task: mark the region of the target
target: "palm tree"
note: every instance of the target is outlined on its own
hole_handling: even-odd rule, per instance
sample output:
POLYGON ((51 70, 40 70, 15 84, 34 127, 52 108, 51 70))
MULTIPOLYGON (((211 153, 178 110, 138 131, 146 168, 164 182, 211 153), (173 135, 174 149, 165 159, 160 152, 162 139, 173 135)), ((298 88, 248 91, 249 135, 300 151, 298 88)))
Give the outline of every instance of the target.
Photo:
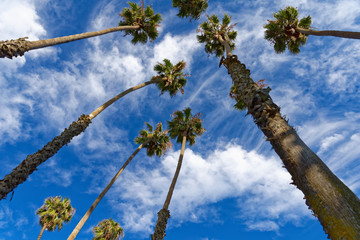
POLYGON ((168 121, 169 136, 173 139, 177 138, 177 143, 182 143, 181 148, 180 154, 176 170, 173 178, 165 201, 162 209, 158 213, 158 218, 154 233, 151 237, 152 240, 161 240, 166 236, 165 231, 167 223, 168 218, 170 217, 170 213, 168 209, 172 196, 175 186, 177 180, 179 175, 182 163, 186 142, 191 146, 195 144, 195 138, 202 135, 205 130, 202 126, 201 112, 193 116, 192 116, 191 112, 191 108, 187 108, 182 111, 175 111, 173 115, 174 117, 172 121, 168 121))
POLYGON ((55 38, 35 41, 26 41, 27 37, 16 39, 17 40, 0 41, 0 58, 6 57, 12 59, 12 57, 23 56, 25 52, 32 50, 65 43, 79 40, 118 31, 125 31, 126 35, 132 35, 133 37, 132 41, 134 44, 138 42, 146 43, 149 37, 151 41, 156 39, 158 35, 157 27, 162 19, 160 14, 154 14, 153 10, 149 5, 145 10, 143 0, 141 7, 134 3, 129 2, 130 8, 125 8, 119 15, 124 19, 119 24, 119 26, 98 31, 90 32, 55 38))
POLYGON ((93 203, 85 214, 79 222, 71 234, 68 238, 68 240, 73 240, 77 235, 98 204, 101 200, 118 178, 125 168, 135 156, 143 147, 147 149, 147 155, 150 156, 156 155, 160 157, 163 154, 171 147, 171 143, 168 134, 167 136, 167 131, 163 131, 163 127, 161 121, 153 131, 153 127, 148 123, 146 123, 148 130, 144 129, 139 132, 140 136, 135 138, 135 143, 140 144, 139 146, 128 159, 119 170, 93 203))
POLYGON ((38 166, 58 152, 62 147, 70 142, 72 138, 84 132, 94 118, 114 102, 127 94, 150 84, 156 84, 161 91, 161 93, 168 92, 172 98, 179 90, 182 94, 184 92, 183 87, 187 84, 186 74, 182 73, 186 65, 185 62, 181 61, 174 65, 168 59, 164 59, 164 64, 158 63, 153 69, 159 74, 151 78, 151 80, 130 88, 114 97, 102 105, 90 114, 88 115, 81 115, 77 121, 75 121, 59 135, 55 137, 52 141, 47 143, 44 147, 34 154, 28 155, 26 159, 21 162, 17 167, 13 169, 11 173, 5 176, 4 179, 0 180, 0 200, 4 199, 11 192, 20 184, 24 182, 31 173, 36 170, 38 166))
POLYGON ((94 238, 91 240, 119 240, 124 236, 124 232, 122 227, 116 222, 112 219, 110 218, 111 219, 106 219, 102 221, 96 226, 93 228, 94 238))
POLYGON ((71 219, 75 212, 75 209, 71 206, 69 198, 64 198, 63 200, 61 196, 57 196, 55 197, 50 197, 45 200, 44 205, 37 210, 36 213, 40 218, 39 222, 42 227, 41 231, 37 239, 40 240, 42 236, 45 229, 49 231, 54 231, 57 227, 59 232, 63 226, 63 222, 68 223, 71 219))
POLYGON ((308 35, 323 36, 330 36, 355 39, 360 39, 360 32, 338 31, 329 30, 319 31, 313 30, 310 25, 311 25, 311 17, 310 15, 299 20, 298 17, 298 10, 293 7, 289 6, 284 9, 282 9, 278 12, 274 13, 275 20, 268 20, 268 24, 264 25, 265 31, 265 39, 269 41, 274 45, 274 49, 276 53, 280 53, 285 52, 286 48, 293 54, 298 54, 300 51, 299 47, 305 45, 308 35))
POLYGON ((360 203, 359 199, 340 179, 336 177, 320 158, 300 139, 294 128, 289 125, 287 121, 280 113, 280 109, 272 100, 269 94, 271 89, 269 87, 265 88, 258 85, 251 79, 249 70, 231 52, 234 46, 233 42, 236 36, 230 24, 230 18, 226 14, 222 21, 221 25, 217 16, 213 15, 208 20, 200 25, 198 39, 200 43, 205 43, 205 50, 209 53, 213 53, 218 56, 226 51, 226 58, 222 57, 220 64, 223 64, 227 69, 233 81, 232 93, 238 101, 238 109, 248 108, 248 114, 251 114, 256 124, 265 135, 283 162, 286 168, 292 176, 293 184, 299 188, 305 196, 306 203, 323 226, 326 233, 333 239, 360 239, 360 203))
POLYGON ((176 16, 183 18, 190 18, 190 22, 193 19, 198 20, 203 12, 207 9, 208 5, 208 0, 172 0, 172 6, 178 8, 179 8, 179 12, 176 16))

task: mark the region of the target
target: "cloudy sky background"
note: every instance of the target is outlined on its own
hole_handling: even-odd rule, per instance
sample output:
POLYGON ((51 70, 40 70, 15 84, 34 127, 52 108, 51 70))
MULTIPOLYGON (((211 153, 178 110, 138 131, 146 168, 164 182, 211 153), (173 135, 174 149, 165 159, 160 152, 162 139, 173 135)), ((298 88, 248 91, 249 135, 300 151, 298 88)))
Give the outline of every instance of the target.
MULTIPOLYGON (((153 66, 167 57, 174 63, 183 60, 187 62, 186 73, 191 74, 184 95, 179 94, 172 99, 165 94, 160 96, 155 86, 150 86, 132 93, 119 101, 95 118, 87 130, 37 169, 25 183, 16 188, 12 201, 4 200, 0 201, 0 239, 34 239, 41 230, 35 213, 46 197, 60 195, 69 197, 77 211, 72 221, 59 232, 45 232, 42 239, 66 239, 82 216, 117 170, 136 148, 133 140, 146 121, 154 125, 161 120, 165 124, 173 111, 191 107, 193 113, 202 112, 206 132, 191 149, 187 146, 183 165, 170 207, 171 217, 168 224, 167 238, 196 240, 227 239, 326 239, 321 226, 305 206, 302 193, 290 184, 290 176, 282 166, 281 162, 250 117, 233 109, 234 101, 228 97, 231 80, 224 67, 218 68, 219 59, 206 55, 202 46, 196 42, 196 28, 205 18, 191 22, 177 18, 169 0, 145 1, 163 16, 158 39, 152 43, 132 45, 129 36, 123 37, 124 33, 114 33, 91 39, 29 52, 20 58, 0 60, 0 178, 4 177, 28 155, 34 153, 82 114, 89 114, 104 102, 127 88, 148 80, 154 75, 153 66)), ((359 169, 360 143, 359 80, 358 65, 360 58, 360 42, 356 40, 311 36, 299 55, 275 54, 270 44, 263 39, 263 26, 275 11, 288 5, 298 7, 301 17, 311 14, 314 28, 356 31, 360 28, 360 2, 355 0, 329 1, 248 1, 236 0, 223 2, 211 0, 206 14, 230 14, 238 34, 235 53, 251 71, 253 80, 265 79, 272 89, 271 95, 303 139, 356 194, 360 194, 359 169)), ((91 228, 101 220, 112 217, 125 229, 125 239, 148 239, 154 228, 157 213, 161 208, 176 167, 180 146, 176 144, 163 158, 147 158, 144 152, 140 152, 98 206, 76 239, 91 239, 91 228)), ((118 13, 127 6, 126 1, 102 1, 2 0, 0 6, 4 11, 0 11, 0 41, 28 36, 30 41, 92 31, 116 26, 120 20, 118 13)))

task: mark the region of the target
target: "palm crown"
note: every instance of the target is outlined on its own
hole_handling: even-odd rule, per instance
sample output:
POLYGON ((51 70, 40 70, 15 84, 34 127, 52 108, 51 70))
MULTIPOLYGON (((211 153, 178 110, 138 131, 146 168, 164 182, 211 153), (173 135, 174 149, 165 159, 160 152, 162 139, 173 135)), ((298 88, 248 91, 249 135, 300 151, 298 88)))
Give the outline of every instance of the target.
POLYGON ((75 210, 71 205, 69 199, 64 197, 63 201, 60 195, 55 197, 50 197, 46 199, 44 205, 37 210, 36 213, 40 217, 40 221, 39 222, 42 227, 45 225, 47 230, 52 231, 56 230, 56 226, 60 231, 63 226, 63 222, 69 222, 74 214, 75 210))
POLYGON ((167 78, 165 79, 167 80, 156 83, 157 87, 161 90, 161 95, 165 92, 169 92, 170 96, 172 97, 176 95, 176 93, 180 90, 181 94, 185 93, 183 88, 186 84, 188 80, 184 77, 190 76, 185 74, 181 71, 185 68, 186 64, 184 61, 180 61, 174 66, 168 59, 164 59, 163 62, 165 63, 158 63, 158 64, 154 66, 154 69, 159 75, 152 77, 155 78, 167 78))
POLYGON ((203 12, 207 9, 208 5, 208 0, 172 0, 172 6, 178 8, 179 8, 179 12, 177 15, 178 17, 185 18, 189 17, 191 22, 192 19, 198 20, 200 17, 202 12, 203 12))
POLYGON ((126 35, 133 35, 132 43, 136 44, 137 42, 146 43, 149 37, 151 42, 156 39, 158 35, 157 27, 162 19, 160 14, 154 14, 154 10, 148 5, 145 10, 143 2, 142 1, 142 6, 139 6, 135 3, 128 2, 131 8, 124 8, 119 15, 124 19, 119 22, 119 26, 140 26, 140 29, 132 30, 125 30, 126 35))
POLYGON ((202 23, 197 31, 202 33, 196 37, 200 43, 205 43, 205 52, 209 54, 214 54, 218 57, 224 56, 225 51, 225 47, 220 41, 220 39, 224 40, 229 46, 231 50, 235 50, 235 44, 234 42, 238 33, 232 29, 236 24, 230 25, 231 19, 227 14, 224 14, 221 24, 219 18, 215 15, 207 16, 208 20, 202 23))
POLYGON ((201 113, 195 114, 193 117, 191 113, 191 108, 187 108, 182 111, 176 111, 172 114, 174 118, 170 121, 168 121, 168 125, 169 133, 170 137, 174 139, 176 138, 178 143, 181 143, 184 136, 186 137, 186 141, 188 141, 190 146, 192 146, 195 142, 196 135, 197 136, 201 136, 205 130, 202 126, 202 124, 201 113))
POLYGON ((94 238, 91 240, 116 240, 120 239, 124 236, 124 232, 122 227, 116 222, 113 219, 109 218, 111 219, 106 219, 102 221, 96 226, 93 228, 94 238))
POLYGON ((264 25, 265 31, 265 39, 269 41, 274 45, 274 49, 276 53, 280 53, 285 52, 286 48, 293 54, 298 54, 300 51, 300 47, 306 43, 307 39, 306 35, 296 30, 298 27, 306 29, 310 28, 311 21, 311 17, 309 16, 302 18, 299 22, 298 17, 298 9, 289 6, 284 9, 282 9, 278 12, 274 13, 275 20, 268 20, 268 24, 264 25))
POLYGON ((135 143, 138 144, 144 144, 144 147, 147 148, 147 155, 150 156, 156 155, 160 157, 163 153, 164 155, 166 151, 171 148, 171 142, 169 136, 167 135, 168 131, 163 131, 163 126, 161 122, 157 124, 157 125, 154 131, 153 128, 150 124, 146 122, 145 124, 147 125, 147 130, 145 129, 141 130, 139 133, 140 136, 135 138, 135 143))

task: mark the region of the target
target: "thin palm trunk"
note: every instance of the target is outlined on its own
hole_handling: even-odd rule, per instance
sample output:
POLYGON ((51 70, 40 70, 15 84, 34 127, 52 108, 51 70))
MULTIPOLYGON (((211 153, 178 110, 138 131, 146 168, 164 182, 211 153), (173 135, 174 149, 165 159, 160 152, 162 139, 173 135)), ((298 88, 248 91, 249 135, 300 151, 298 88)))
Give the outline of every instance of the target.
POLYGON ((310 29, 306 29, 298 27, 297 26, 296 30, 301 33, 309 35, 322 36, 329 36, 345 38, 356 39, 360 39, 360 32, 341 31, 332 30, 328 30, 318 31, 310 29))
POLYGON ((299 188, 305 196, 307 206, 312 210, 322 225, 326 234, 333 240, 344 240, 360 239, 360 203, 359 199, 340 179, 336 177, 320 158, 303 142, 296 132, 280 114, 280 109, 272 100, 269 94, 270 89, 260 88, 250 77, 250 71, 233 55, 226 58, 224 63, 243 101, 248 107, 248 114, 252 115, 256 124, 260 128, 279 156, 292 177, 293 184, 299 188))
POLYGON ((28 155, 26 159, 21 162, 17 167, 13 169, 11 173, 5 176, 4 179, 0 180, 0 200, 5 199, 7 195, 14 190, 17 186, 25 181, 29 175, 37 169, 37 167, 55 154, 65 145, 69 143, 72 139, 74 137, 81 134, 90 124, 92 119, 94 118, 109 106, 117 100, 129 93, 146 86, 155 83, 165 80, 165 78, 155 78, 151 80, 130 88, 111 99, 98 108, 89 115, 81 115, 79 119, 71 124, 68 129, 66 129, 59 135, 54 138, 51 142, 47 143, 44 147, 34 154, 28 155))
POLYGON ((119 171, 116 174, 105 188, 100 194, 90 207, 82 218, 76 226, 75 228, 67 240, 74 240, 81 229, 92 213, 98 204, 102 199, 104 196, 112 186, 123 171, 130 162, 146 143, 146 142, 142 144, 133 152, 133 153, 123 165, 119 171))
POLYGON ((169 217, 170 219, 170 213, 168 209, 173 193, 181 168, 186 142, 186 136, 183 136, 181 149, 179 158, 176 170, 169 189, 167 196, 162 209, 158 212, 158 218, 154 233, 151 237, 152 240, 161 240, 166 236, 165 231, 168 219, 169 217))
POLYGON ((38 240, 40 240, 44 232, 44 231, 46 228, 45 223, 44 226, 43 226, 37 239, 38 240))
POLYGON ((98 31, 84 33, 67 36, 60 37, 49 39, 34 41, 27 41, 26 38, 21 38, 14 40, 4 41, 0 41, 0 58, 8 57, 9 58, 21 56, 26 52, 30 50, 42 48, 46 47, 65 43, 93 37, 102 35, 113 32, 127 30, 136 29, 140 29, 140 26, 120 26, 106 29, 98 31))

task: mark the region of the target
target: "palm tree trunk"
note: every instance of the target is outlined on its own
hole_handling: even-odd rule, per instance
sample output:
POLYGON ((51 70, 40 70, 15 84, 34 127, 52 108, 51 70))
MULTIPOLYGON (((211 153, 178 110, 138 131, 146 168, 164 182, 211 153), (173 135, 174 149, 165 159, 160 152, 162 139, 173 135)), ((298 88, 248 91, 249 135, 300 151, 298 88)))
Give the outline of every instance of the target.
POLYGON ((43 226, 37 239, 38 240, 40 240, 46 227, 44 223, 44 226, 43 226))
POLYGON ((135 156, 142 148, 148 142, 144 142, 146 143, 141 144, 133 153, 123 165, 119 171, 116 174, 105 188, 100 194, 90 207, 88 210, 76 226, 75 228, 67 240, 74 240, 81 229, 92 213, 98 204, 102 199, 104 196, 112 186, 123 171, 130 162, 135 156))
POLYGON ((280 109, 272 100, 269 94, 270 88, 265 89, 258 86, 250 77, 250 71, 233 55, 225 59, 224 64, 227 69, 235 85, 238 90, 238 94, 248 107, 248 114, 252 115, 255 122, 265 135, 283 162, 286 168, 292 176, 293 184, 299 188, 305 196, 305 202, 319 220, 323 227, 325 232, 331 239, 335 240, 345 239, 347 240, 360 239, 360 203, 359 199, 341 180, 337 178, 318 156, 302 141, 296 132, 280 114, 280 109))
POLYGON ((62 147, 70 142, 72 138, 84 132, 91 122, 91 120, 113 103, 120 98, 124 96, 129 93, 148 85, 159 82, 165 80, 165 78, 154 78, 151 80, 143 83, 136 86, 130 88, 111 99, 98 108, 89 115, 81 115, 79 119, 71 124, 68 129, 65 129, 60 135, 55 137, 52 141, 48 143, 40 150, 34 154, 28 155, 26 159, 14 169, 13 169, 11 173, 5 176, 4 179, 0 180, 0 200, 5 199, 7 195, 14 190, 17 186, 25 181, 29 175, 36 170, 38 166, 44 162, 58 152, 62 147))
POLYGON ((306 29, 298 27, 295 29, 299 32, 304 33, 302 34, 321 36, 329 36, 345 38, 356 39, 360 39, 360 32, 341 31, 329 30, 318 31, 310 29, 306 29))
POLYGON ((136 29, 140 29, 140 26, 119 26, 115 27, 106 29, 98 31, 84 33, 67 36, 60 37, 49 39, 34 41, 27 41, 26 39, 27 37, 16 39, 17 40, 0 41, 0 58, 7 57, 11 59, 13 57, 22 56, 26 52, 30 50, 42 48, 46 47, 65 43, 93 37, 102 35, 113 32, 127 30, 136 29))
POLYGON ((179 158, 176 170, 169 189, 167 196, 162 209, 158 212, 158 218, 154 233, 155 234, 151 235, 151 240, 161 240, 166 236, 165 231, 167 223, 168 218, 170 218, 170 213, 168 209, 173 193, 180 171, 182 163, 186 142, 186 136, 183 136, 181 149, 179 158))

